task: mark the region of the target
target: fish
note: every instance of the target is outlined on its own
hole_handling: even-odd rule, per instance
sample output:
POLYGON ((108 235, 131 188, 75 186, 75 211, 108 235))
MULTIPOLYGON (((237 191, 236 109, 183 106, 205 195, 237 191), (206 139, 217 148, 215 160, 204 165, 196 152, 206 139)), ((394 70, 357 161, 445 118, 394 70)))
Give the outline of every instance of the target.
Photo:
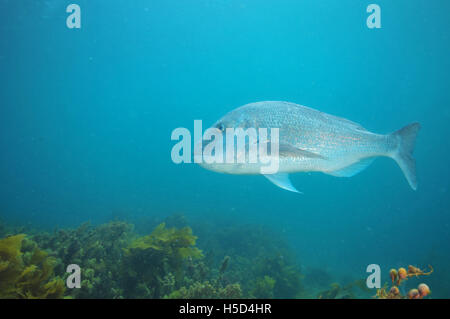
MULTIPOLYGON (((281 101, 263 101, 244 105, 231 111, 215 122, 211 128, 223 133, 229 128, 246 130, 250 128, 278 128, 278 142, 266 140, 270 149, 278 148, 278 170, 270 174, 263 174, 270 182, 283 189, 301 194, 290 180, 290 174, 301 172, 320 172, 338 177, 352 177, 367 168, 377 157, 388 157, 392 159, 398 164, 410 186, 413 190, 417 190, 416 165, 413 153, 417 134, 420 129, 420 123, 415 122, 389 134, 377 134, 369 131, 359 124, 344 118, 328 114, 312 108, 289 102, 281 101)), ((247 160, 240 163, 236 162, 232 163, 205 162, 199 163, 203 168, 217 172, 231 174, 260 174, 261 163, 251 163, 247 160)), ((246 142, 246 150, 250 149, 250 138, 246 142)), ((202 150, 209 143, 202 142, 202 150)), ((257 139, 256 144, 263 141, 257 139)))

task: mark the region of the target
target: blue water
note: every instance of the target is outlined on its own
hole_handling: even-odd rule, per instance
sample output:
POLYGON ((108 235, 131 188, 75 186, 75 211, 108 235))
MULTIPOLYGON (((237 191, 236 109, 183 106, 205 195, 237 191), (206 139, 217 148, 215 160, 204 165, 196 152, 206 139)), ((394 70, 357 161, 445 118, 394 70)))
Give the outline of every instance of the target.
POLYGON ((76 0, 82 11, 82 29, 67 29, 66 24, 68 1, 0 0, 0 219, 52 228, 75 226, 87 220, 97 223, 108 221, 114 216, 165 216, 180 211, 190 219, 217 220, 225 218, 240 222, 267 225, 283 232, 298 254, 301 263, 312 266, 317 265, 337 274, 366 276, 365 269, 368 264, 377 263, 383 270, 413 264, 424 266, 431 264, 436 268, 432 289, 435 297, 450 297, 450 277, 446 272, 450 265, 449 164, 450 102, 450 19, 450 2, 418 0, 375 1, 381 8, 382 29, 368 29, 366 23, 368 1, 259 0, 125 1, 76 0), (171 131, 179 126, 193 130, 194 119, 201 119, 206 127, 232 109, 247 103, 265 100, 281 100, 295 102, 355 121, 376 133, 389 133, 413 121, 423 124, 415 148, 419 186, 417 191, 411 190, 395 161, 381 157, 366 170, 351 178, 338 178, 322 174, 297 174, 292 177, 293 184, 305 194, 300 195, 281 190, 260 176, 240 176, 217 174, 193 164, 176 165, 171 160, 171 131))

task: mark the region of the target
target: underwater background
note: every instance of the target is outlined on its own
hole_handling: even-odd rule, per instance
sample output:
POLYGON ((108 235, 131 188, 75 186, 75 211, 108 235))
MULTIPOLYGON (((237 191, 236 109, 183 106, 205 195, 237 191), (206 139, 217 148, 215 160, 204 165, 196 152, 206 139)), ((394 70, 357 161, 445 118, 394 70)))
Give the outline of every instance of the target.
POLYGON ((73 297, 137 298, 152 297, 263 297, 267 298, 372 297, 376 292, 364 290, 367 264, 380 264, 384 283, 389 281, 389 269, 414 265, 425 270, 432 264, 434 274, 423 278, 432 290, 431 298, 450 298, 450 203, 449 190, 450 76, 449 1, 423 0, 375 1, 381 8, 381 29, 369 29, 366 24, 368 1, 342 0, 220 0, 48 1, 0 0, 0 238, 25 233, 28 239, 14 237, 20 250, 20 240, 27 240, 28 252, 39 248, 59 263, 52 276, 65 277, 64 265, 77 262, 93 271, 82 275, 91 279, 90 290, 73 297), (181 126, 193 131, 194 120, 201 119, 206 128, 226 113, 243 104, 267 100, 284 100, 304 105, 357 122, 375 133, 389 133, 417 120, 422 126, 415 148, 419 186, 417 191, 412 191, 394 160, 379 158, 368 169, 351 178, 339 178, 317 173, 292 175, 292 182, 304 195, 280 190, 261 176, 218 175, 193 164, 174 164, 171 159, 171 131, 181 126), (133 250, 164 250, 152 241, 181 238, 186 241, 181 251, 167 251, 167 256, 179 256, 170 266, 158 264, 156 255, 133 257, 133 250), (81 6, 81 29, 66 28, 66 7, 73 2, 81 6), (140 258, 152 260, 161 273, 151 280, 142 268, 122 276, 124 269, 132 269, 140 258), (189 295, 190 288, 210 282, 210 294, 189 295), (117 279, 111 288, 95 275, 111 269, 109 281, 117 279), (341 287, 363 280, 351 295, 341 287), (111 260, 123 258, 123 268, 114 270, 111 260), (329 293, 340 285, 341 293, 329 293), (197 275, 202 266, 206 274, 197 275))

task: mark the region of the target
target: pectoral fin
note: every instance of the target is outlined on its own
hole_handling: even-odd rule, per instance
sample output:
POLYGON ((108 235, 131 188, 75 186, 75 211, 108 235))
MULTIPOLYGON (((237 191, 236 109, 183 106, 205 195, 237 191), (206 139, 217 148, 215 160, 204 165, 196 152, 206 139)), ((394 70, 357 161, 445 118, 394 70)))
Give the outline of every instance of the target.
POLYGON ((266 178, 277 186, 281 188, 289 191, 298 193, 303 194, 303 193, 297 190, 292 184, 289 178, 289 174, 285 173, 278 173, 276 174, 270 174, 264 175, 266 178))
POLYGON ((296 147, 290 144, 285 143, 275 144, 267 140, 263 141, 259 141, 259 143, 265 143, 269 146, 271 151, 273 150, 273 147, 278 147, 279 156, 282 157, 291 157, 312 158, 316 158, 325 159, 325 157, 319 154, 299 148, 296 147))
POLYGON ((296 147, 289 144, 280 144, 279 147, 279 153, 280 157, 294 157, 307 158, 311 158, 326 159, 322 155, 312 152, 299 148, 296 147))

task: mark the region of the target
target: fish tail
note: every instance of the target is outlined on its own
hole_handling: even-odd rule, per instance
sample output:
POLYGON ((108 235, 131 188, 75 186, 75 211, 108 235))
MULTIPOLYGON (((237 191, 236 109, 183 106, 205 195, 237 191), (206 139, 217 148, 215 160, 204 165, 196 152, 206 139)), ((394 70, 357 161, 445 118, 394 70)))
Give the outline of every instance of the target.
POLYGON ((391 136, 397 140, 397 147, 391 156, 397 163, 401 169, 407 180, 412 189, 417 190, 416 166, 415 161, 412 154, 414 150, 415 142, 417 134, 420 129, 420 123, 416 122, 408 125, 404 127, 399 130, 392 133, 391 136))

